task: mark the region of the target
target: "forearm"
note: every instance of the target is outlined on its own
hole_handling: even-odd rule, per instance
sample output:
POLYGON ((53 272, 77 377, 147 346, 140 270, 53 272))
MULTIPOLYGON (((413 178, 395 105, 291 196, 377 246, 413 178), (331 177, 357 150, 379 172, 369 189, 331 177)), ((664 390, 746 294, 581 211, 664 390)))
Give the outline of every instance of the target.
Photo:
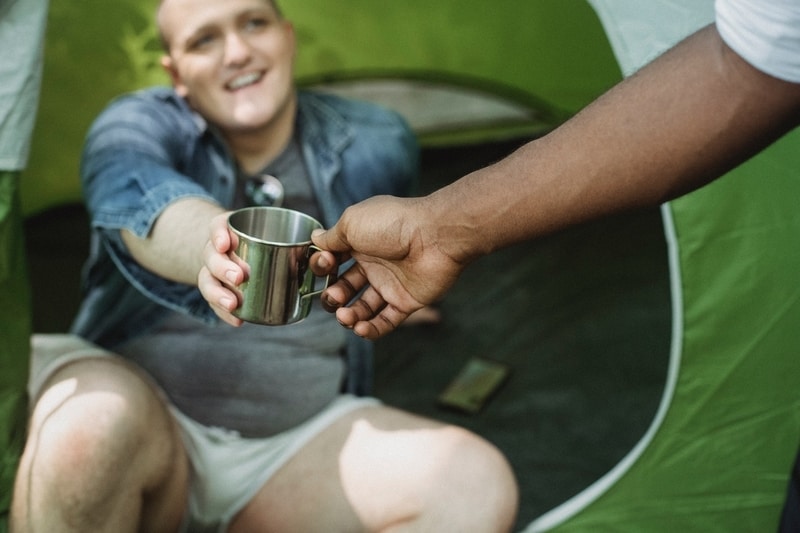
POLYGON ((800 103, 800 87, 759 73, 723 44, 714 28, 709 26, 603 96, 554 132, 521 148, 503 161, 474 173, 425 198, 424 211, 438 214, 432 226, 438 229, 437 245, 449 247, 446 254, 464 261, 499 248, 613 212, 657 204, 704 185, 766 146, 797 123, 800 103))
POLYGON ((122 238, 134 259, 145 268, 169 280, 192 285, 197 284, 197 275, 203 265, 203 250, 209 238, 209 225, 212 218, 225 211, 221 207, 206 200, 198 198, 187 198, 175 202, 167 207, 160 215, 147 239, 142 239, 127 231, 122 231, 122 238))

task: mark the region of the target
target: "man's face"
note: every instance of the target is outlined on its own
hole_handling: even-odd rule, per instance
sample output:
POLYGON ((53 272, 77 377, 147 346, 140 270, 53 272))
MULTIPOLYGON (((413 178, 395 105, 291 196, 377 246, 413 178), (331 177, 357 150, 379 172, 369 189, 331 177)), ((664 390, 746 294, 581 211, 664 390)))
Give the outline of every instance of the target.
POLYGON ((159 13, 159 25, 171 50, 162 62, 172 79, 176 92, 188 100, 194 109, 224 132, 243 132, 263 127, 288 110, 294 98, 293 79, 293 65, 295 50, 294 32, 290 23, 282 19, 268 0, 164 0, 159 13))

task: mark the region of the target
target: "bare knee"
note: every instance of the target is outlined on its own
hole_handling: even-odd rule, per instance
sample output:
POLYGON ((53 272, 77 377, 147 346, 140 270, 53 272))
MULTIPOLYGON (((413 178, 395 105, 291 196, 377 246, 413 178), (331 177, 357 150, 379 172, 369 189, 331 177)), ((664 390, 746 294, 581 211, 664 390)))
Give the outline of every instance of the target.
POLYGON ((448 427, 443 432, 442 438, 446 441, 440 450, 437 468, 432 473, 436 494, 431 495, 432 501, 450 515, 449 522, 464 520, 462 531, 491 532, 509 531, 514 527, 518 506, 518 487, 512 470, 503 454, 493 445, 480 437, 460 428, 448 427))
POLYGON ((168 429, 167 417, 153 389, 138 376, 125 367, 115 363, 94 364, 88 362, 74 364, 65 369, 50 384, 37 403, 32 418, 32 436, 36 438, 37 453, 55 455, 66 470, 94 465, 95 469, 116 466, 114 462, 125 464, 140 451, 147 451, 146 445, 155 432, 168 429))
POLYGON ((367 530, 452 531, 484 533, 508 531, 513 527, 516 517, 518 498, 517 484, 509 464, 497 448, 478 436, 461 428, 445 425, 390 409, 376 409, 361 414, 353 422, 346 442, 338 459, 342 486, 348 501, 367 530))
POLYGON ((102 508, 119 515, 130 514, 131 523, 136 523, 142 510, 143 495, 158 490, 173 468, 180 463, 181 449, 169 415, 153 388, 125 365, 108 361, 86 360, 66 366, 51 380, 35 405, 31 420, 29 437, 21 461, 15 492, 15 500, 24 498, 24 503, 15 503, 15 511, 32 517, 38 505, 45 508, 55 502, 66 512, 77 516, 83 513, 99 515, 102 508))

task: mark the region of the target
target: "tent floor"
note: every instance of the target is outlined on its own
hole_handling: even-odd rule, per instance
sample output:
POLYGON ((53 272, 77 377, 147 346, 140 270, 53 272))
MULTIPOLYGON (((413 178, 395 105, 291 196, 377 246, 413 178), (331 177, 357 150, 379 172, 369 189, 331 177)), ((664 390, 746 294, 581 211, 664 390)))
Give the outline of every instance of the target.
MULTIPOLYGON (((656 209, 623 215, 580 226, 542 240, 506 249, 472 263, 441 303, 443 320, 439 325, 404 327, 377 342, 375 394, 386 402, 408 410, 462 425, 487 437, 506 453, 518 476, 521 492, 520 527, 562 502, 607 472, 643 435, 656 412, 666 378, 671 326, 671 310, 667 254, 660 211, 656 209), (512 370, 508 381, 478 415, 461 414, 437 407, 437 396, 472 356, 485 357, 506 363, 512 370)), ((520 143, 500 143, 454 150, 427 150, 423 155, 423 192, 436 189, 476 168, 490 164, 508 153, 520 143)))
MULTIPOLYGON (((472 263, 441 303, 443 320, 439 325, 405 327, 377 342, 375 395, 392 405, 464 426, 487 437, 506 453, 517 474, 521 490, 520 527, 575 494, 609 470, 638 441, 650 423, 660 400, 668 361, 671 320, 668 267, 660 213, 655 209, 583 225, 538 241, 512 247, 472 263), (436 397, 473 355, 505 362, 511 369, 510 379, 479 414, 469 415, 439 408, 436 397)), ((37 332, 64 332, 77 306, 79 269, 88 249, 86 215, 80 207, 67 205, 28 219, 26 228, 34 303, 34 327, 37 332)), ((423 154, 422 192, 430 191, 508 154, 520 140, 468 147, 427 149, 423 154)))

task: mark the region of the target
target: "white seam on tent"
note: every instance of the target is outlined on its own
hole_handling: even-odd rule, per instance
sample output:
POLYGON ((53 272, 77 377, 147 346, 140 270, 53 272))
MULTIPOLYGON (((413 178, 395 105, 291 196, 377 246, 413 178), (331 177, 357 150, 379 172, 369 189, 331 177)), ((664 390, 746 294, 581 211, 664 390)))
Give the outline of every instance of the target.
POLYGON ((524 532, 531 533, 546 531, 557 526, 586 508, 600 497, 632 467, 653 440, 663 421, 671 404, 677 382, 680 367, 683 343, 683 300, 678 241, 669 203, 661 205, 662 220, 667 246, 671 292, 672 316, 672 334, 669 363, 665 387, 659 407, 649 428, 640 440, 620 462, 601 478, 573 497, 537 518, 527 526, 524 532))

